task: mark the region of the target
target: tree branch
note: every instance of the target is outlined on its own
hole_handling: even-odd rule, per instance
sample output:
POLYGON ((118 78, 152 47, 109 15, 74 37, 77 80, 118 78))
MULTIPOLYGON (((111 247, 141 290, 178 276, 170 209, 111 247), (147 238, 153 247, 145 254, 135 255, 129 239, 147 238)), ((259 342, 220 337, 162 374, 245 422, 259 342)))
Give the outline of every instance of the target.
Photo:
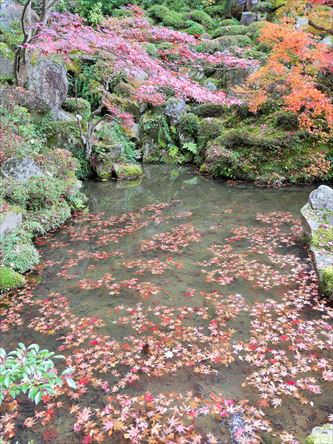
POLYGON ((310 22, 308 22, 310 26, 319 31, 321 31, 327 33, 331 35, 333 35, 333 29, 326 28, 319 25, 318 25, 311 20, 308 21, 310 22))

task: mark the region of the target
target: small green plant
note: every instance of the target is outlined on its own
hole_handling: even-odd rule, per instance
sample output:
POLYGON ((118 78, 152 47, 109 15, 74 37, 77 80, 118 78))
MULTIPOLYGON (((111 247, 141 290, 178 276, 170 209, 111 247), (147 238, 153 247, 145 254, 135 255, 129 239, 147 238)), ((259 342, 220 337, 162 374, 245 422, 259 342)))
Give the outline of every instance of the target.
POLYGON ((8 353, 2 348, 0 348, 0 405, 8 394, 15 399, 21 393, 27 394, 28 398, 33 401, 37 405, 45 394, 54 394, 57 387, 61 387, 65 379, 69 387, 76 389, 76 384, 71 377, 74 369, 68 368, 59 375, 54 365, 53 359, 65 359, 64 356, 54 354, 45 349, 41 350, 38 344, 33 344, 27 347, 23 343, 19 343, 17 349, 8 353))
POLYGON ((196 155, 198 152, 198 148, 197 144, 192 142, 188 142, 188 143, 183 144, 182 148, 194 155, 196 155))

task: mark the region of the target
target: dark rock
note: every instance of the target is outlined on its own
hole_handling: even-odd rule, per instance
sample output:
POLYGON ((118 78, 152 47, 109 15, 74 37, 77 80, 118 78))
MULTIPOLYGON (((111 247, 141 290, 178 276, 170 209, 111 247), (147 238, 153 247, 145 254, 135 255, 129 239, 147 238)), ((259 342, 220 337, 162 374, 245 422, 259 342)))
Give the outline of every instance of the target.
POLYGON ((170 119, 172 124, 176 124, 179 120, 182 115, 186 112, 186 104, 185 100, 181 99, 171 98, 167 100, 165 107, 165 113, 170 119))

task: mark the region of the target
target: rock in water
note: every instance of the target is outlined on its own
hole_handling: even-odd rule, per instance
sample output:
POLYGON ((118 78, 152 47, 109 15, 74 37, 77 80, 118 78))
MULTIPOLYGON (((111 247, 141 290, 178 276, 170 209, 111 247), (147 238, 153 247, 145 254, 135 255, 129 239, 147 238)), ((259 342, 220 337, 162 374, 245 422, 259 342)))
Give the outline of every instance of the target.
POLYGON ((332 444, 333 442, 333 424, 326 424, 320 427, 315 427, 312 431, 311 435, 308 436, 306 440, 306 444, 332 444))
POLYGON ((317 190, 312 191, 309 197, 309 202, 314 210, 328 210, 333 212, 333 189, 325 185, 321 185, 317 190))
POLYGON ((310 243, 310 251, 313 261, 321 286, 322 291, 328 298, 333 299, 333 250, 332 246, 333 232, 333 189, 325 185, 321 185, 319 188, 311 192, 308 203, 301 209, 303 230, 309 239, 310 243))
POLYGON ((67 120, 71 118, 63 111, 61 107, 67 96, 68 88, 68 83, 66 71, 63 65, 50 59, 43 59, 34 64, 30 63, 28 69, 28 89, 40 100, 46 105, 52 116, 58 120, 67 120))
POLYGON ((45 175, 41 169, 33 159, 27 157, 22 159, 18 159, 13 157, 4 162, 1 168, 1 175, 6 178, 11 178, 20 181, 24 182, 35 176, 40 176, 45 175))

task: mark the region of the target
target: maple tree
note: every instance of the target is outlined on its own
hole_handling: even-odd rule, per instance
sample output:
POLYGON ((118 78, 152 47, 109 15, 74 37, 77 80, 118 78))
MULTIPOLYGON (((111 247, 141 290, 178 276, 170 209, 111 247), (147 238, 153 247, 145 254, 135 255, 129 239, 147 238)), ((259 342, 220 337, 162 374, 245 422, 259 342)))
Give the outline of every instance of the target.
POLYGON ((295 29, 294 22, 285 21, 281 23, 267 23, 262 30, 259 41, 270 47, 271 51, 267 63, 247 78, 246 87, 237 89, 249 102, 250 111, 255 112, 270 99, 288 111, 298 114, 300 126, 309 132, 325 138, 333 131, 333 107, 331 98, 319 88, 319 74, 329 74, 333 71, 333 56, 330 47, 324 43, 320 43, 309 33, 295 29))
MULTIPOLYGON (((45 55, 57 54, 66 60, 79 57, 83 54, 99 55, 108 66, 102 84, 107 85, 111 78, 118 73, 124 73, 133 86, 132 99, 141 102, 149 103, 154 106, 163 104, 170 95, 198 102, 208 102, 229 105, 241 103, 236 97, 229 97, 221 90, 213 92, 192 79, 192 74, 203 67, 221 65, 230 68, 240 67, 249 68, 256 65, 255 61, 237 57, 226 51, 210 54, 197 51, 197 47, 201 40, 193 36, 166 28, 152 25, 143 15, 143 11, 135 6, 129 6, 128 10, 132 13, 130 17, 120 18, 109 18, 96 29, 85 24, 83 19, 76 15, 55 13, 50 16, 47 25, 40 28, 38 34, 23 46, 27 50, 38 51, 45 55), (147 51, 147 43, 171 43, 170 48, 159 49, 156 57, 152 57, 147 51)), ((130 126, 133 121, 131 115, 122 111, 114 104, 107 87, 103 87, 101 104, 94 112, 86 133, 80 132, 85 145, 87 158, 91 156, 93 132, 99 121, 95 119, 102 113, 101 119, 113 117, 130 126)))

